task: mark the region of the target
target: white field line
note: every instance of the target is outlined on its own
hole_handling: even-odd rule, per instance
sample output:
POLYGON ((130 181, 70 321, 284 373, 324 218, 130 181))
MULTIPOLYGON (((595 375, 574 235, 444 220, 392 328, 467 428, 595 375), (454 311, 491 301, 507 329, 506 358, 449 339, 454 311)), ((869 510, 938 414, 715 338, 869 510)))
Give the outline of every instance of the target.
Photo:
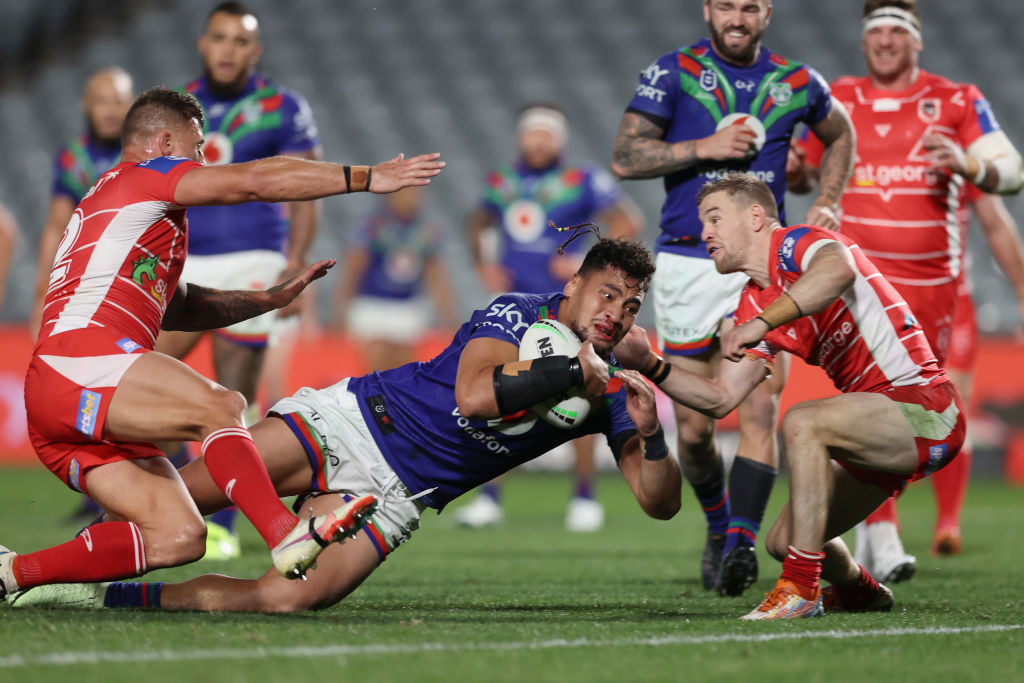
POLYGON ((0 657, 0 670, 48 665, 55 666, 114 663, 178 662, 212 660, 329 657, 384 654, 408 654, 437 652, 504 651, 635 646, 659 646, 729 643, 754 643, 822 639, 842 640, 860 638, 953 635, 977 633, 998 633, 1024 629, 1024 623, 967 627, 897 628, 847 631, 831 630, 788 633, 745 634, 741 633, 700 636, 672 635, 648 637, 595 640, 587 638, 504 642, 396 644, 332 645, 317 647, 267 647, 109 652, 71 651, 32 655, 12 655, 0 657))

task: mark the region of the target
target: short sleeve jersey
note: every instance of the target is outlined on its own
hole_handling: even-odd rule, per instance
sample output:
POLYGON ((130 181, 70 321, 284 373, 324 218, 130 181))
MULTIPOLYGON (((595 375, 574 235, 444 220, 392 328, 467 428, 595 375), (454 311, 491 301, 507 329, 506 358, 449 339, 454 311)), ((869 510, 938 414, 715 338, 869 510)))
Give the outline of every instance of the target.
POLYGON ((176 288, 187 250, 187 225, 184 207, 174 203, 174 191, 181 177, 199 164, 183 157, 158 157, 138 164, 120 163, 100 177, 76 208, 57 249, 44 303, 39 344, 44 344, 46 339, 67 331, 98 327, 115 330, 136 345, 152 350, 167 305, 176 288))
MULTIPOLYGON (((208 165, 244 162, 282 154, 305 152, 319 146, 317 129, 308 103, 299 94, 283 88, 259 75, 254 75, 241 93, 232 97, 222 97, 210 89, 204 77, 187 85, 183 90, 196 96, 202 106, 206 117, 204 154, 208 165)), ((288 224, 283 204, 252 202, 233 206, 212 206, 194 207, 189 211, 190 231, 190 254, 209 255, 248 250, 282 251, 288 234, 288 224)))
MULTIPOLYGON (((535 170, 520 162, 500 167, 488 174, 482 206, 500 227, 500 241, 501 263, 513 273, 512 291, 539 293, 559 290, 565 285, 550 273, 549 264, 558 247, 568 236, 549 227, 549 221, 562 228, 596 220, 598 215, 618 202, 622 196, 620 187, 608 171, 590 163, 568 164, 560 159, 544 170, 535 170)), ((565 251, 576 255, 591 246, 581 237, 569 244, 565 251)))
POLYGON ((98 145, 89 135, 81 135, 62 148, 55 157, 52 190, 52 197, 65 196, 77 205, 100 176, 115 165, 119 161, 121 149, 119 144, 108 146, 98 145))
MULTIPOLYGON (((930 286, 946 283, 958 278, 964 249, 965 206, 965 180, 958 175, 930 170, 921 139, 930 134, 946 135, 965 149, 982 136, 1000 129, 988 103, 974 85, 956 83, 923 71, 908 90, 896 92, 874 89, 868 77, 842 77, 833 84, 833 93, 849 112, 857 135, 857 154, 852 178, 841 199, 841 232, 855 240, 891 282, 898 285, 930 286)), ((809 135, 806 161, 818 166, 822 151, 821 143, 809 135)))
POLYGON ((403 483, 414 493, 438 487, 423 498, 427 505, 439 509, 457 496, 561 444, 588 433, 604 433, 610 442, 636 430, 625 406, 626 392, 619 379, 611 378, 602 405, 592 411, 579 426, 567 430, 550 425, 529 409, 489 421, 461 416, 455 400, 455 381, 460 358, 468 342, 475 338, 494 338, 518 346, 526 330, 538 319, 556 318, 562 294, 537 295, 516 293, 499 296, 486 308, 478 310, 458 331, 450 346, 434 359, 352 379, 347 387, 358 397, 363 416, 383 454, 403 483))
POLYGON ((658 249, 692 257, 709 258, 699 239, 701 228, 695 201, 699 189, 708 181, 717 179, 728 171, 746 171, 754 174, 769 186, 778 204, 781 220, 785 222, 785 168, 791 136, 798 123, 817 124, 832 110, 829 88, 818 72, 803 64, 780 56, 763 47, 754 65, 741 67, 725 62, 714 52, 707 38, 694 45, 666 54, 641 72, 637 89, 626 110, 642 114, 665 128, 664 141, 675 142, 704 138, 730 125, 747 125, 756 131, 761 150, 747 160, 702 163, 664 176, 666 196, 661 215, 658 249))
POLYGON ((399 216, 384 205, 362 221, 353 244, 367 251, 369 261, 366 271, 360 281, 358 291, 359 295, 404 301, 414 298, 421 292, 426 265, 437 257, 442 241, 442 234, 438 225, 424 220, 420 214, 407 219, 399 216))
POLYGON ((752 279, 744 288, 736 314, 737 321, 742 323, 752 319, 790 287, 803 273, 821 246, 838 243, 845 245, 854 260, 855 282, 838 300, 819 313, 803 317, 770 331, 760 345, 750 351, 755 355, 771 361, 778 350, 788 351, 823 369, 841 392, 882 392, 893 387, 927 385, 945 378, 928 344, 921 327, 902 298, 852 240, 822 228, 802 225, 774 230, 769 265, 770 286, 762 290, 752 279))

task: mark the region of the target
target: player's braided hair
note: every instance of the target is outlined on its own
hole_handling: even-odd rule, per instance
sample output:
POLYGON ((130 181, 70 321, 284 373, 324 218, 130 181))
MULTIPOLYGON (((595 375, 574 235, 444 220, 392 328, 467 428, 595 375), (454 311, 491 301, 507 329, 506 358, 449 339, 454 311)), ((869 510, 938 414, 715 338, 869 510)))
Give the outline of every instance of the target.
POLYGON ((778 209, 775 198, 766 183, 750 173, 742 172, 731 172, 716 180, 705 183, 698 192, 695 203, 699 206, 704 199, 715 192, 725 192, 730 198, 741 197, 753 204, 758 204, 764 209, 766 217, 778 219, 778 209))
POLYGON ((189 123, 194 117, 202 128, 205 118, 201 106, 193 95, 161 87, 156 87, 148 90, 138 97, 128 111, 122 128, 122 146, 128 146, 137 138, 152 134, 169 123, 189 123))

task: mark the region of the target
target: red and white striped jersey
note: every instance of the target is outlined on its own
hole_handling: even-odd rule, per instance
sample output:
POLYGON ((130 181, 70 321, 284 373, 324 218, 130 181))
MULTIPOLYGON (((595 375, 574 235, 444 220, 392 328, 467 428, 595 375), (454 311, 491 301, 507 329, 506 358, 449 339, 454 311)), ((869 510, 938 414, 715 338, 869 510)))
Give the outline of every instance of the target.
MULTIPOLYGON (((953 82, 922 70, 916 82, 908 90, 895 92, 874 89, 868 77, 841 77, 832 86, 832 92, 850 114, 857 137, 855 167, 849 184, 841 198, 841 232, 852 238, 892 283, 925 286, 941 284, 958 278, 964 248, 964 189, 967 182, 959 175, 930 170, 921 139, 928 134, 942 134, 965 149, 984 135, 1000 129, 986 100, 975 86, 953 82)), ((807 142, 807 163, 819 166, 823 147, 811 134, 807 142)))
POLYGON ((763 290, 752 280, 744 287, 735 317, 740 324, 754 318, 801 276, 815 254, 824 245, 838 242, 847 246, 853 258, 856 274, 854 283, 835 302, 819 313, 803 317, 770 331, 763 342, 749 352, 770 361, 778 350, 785 350, 802 358, 810 364, 821 366, 841 392, 881 392, 898 386, 923 386, 945 376, 927 342, 923 330, 900 295, 851 239, 823 228, 801 225, 776 229, 772 235, 769 263, 770 286, 763 290))
POLYGON ((187 226, 185 208, 174 203, 174 190, 183 174, 201 165, 184 157, 160 157, 136 164, 122 162, 100 177, 78 205, 64 233, 55 257, 43 310, 39 343, 63 332, 91 327, 103 327, 123 332, 127 340, 148 349, 153 348, 166 307, 176 288, 187 250, 187 226))

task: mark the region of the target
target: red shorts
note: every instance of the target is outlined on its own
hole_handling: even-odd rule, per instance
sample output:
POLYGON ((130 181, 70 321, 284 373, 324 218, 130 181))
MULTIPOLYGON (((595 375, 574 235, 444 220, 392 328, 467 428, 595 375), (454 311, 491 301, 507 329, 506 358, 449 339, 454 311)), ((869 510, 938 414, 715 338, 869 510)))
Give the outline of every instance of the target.
POLYGON ((978 332, 975 306, 968 286, 961 286, 959 292, 952 326, 948 353, 944 367, 966 373, 970 373, 973 369, 977 354, 978 346, 978 332))
POLYGON ((944 284, 924 287, 898 284, 894 284, 923 328, 927 340, 941 367, 945 367, 949 348, 957 297, 958 282, 954 281, 944 284))
POLYGON ((899 404, 913 433, 918 455, 918 464, 911 474, 900 474, 870 470, 839 462, 857 481, 877 485, 892 496, 900 493, 907 484, 932 474, 951 462, 963 445, 966 432, 966 416, 959 393, 951 381, 945 380, 938 384, 934 384, 924 387, 897 387, 881 394, 899 404))
POLYGON ((128 369, 147 349, 116 331, 98 327, 62 333, 41 342, 34 352, 25 380, 25 400, 30 441, 42 463, 71 488, 85 492, 84 475, 91 467, 115 461, 163 455, 152 443, 114 443, 102 439, 106 414, 118 383, 128 369))

